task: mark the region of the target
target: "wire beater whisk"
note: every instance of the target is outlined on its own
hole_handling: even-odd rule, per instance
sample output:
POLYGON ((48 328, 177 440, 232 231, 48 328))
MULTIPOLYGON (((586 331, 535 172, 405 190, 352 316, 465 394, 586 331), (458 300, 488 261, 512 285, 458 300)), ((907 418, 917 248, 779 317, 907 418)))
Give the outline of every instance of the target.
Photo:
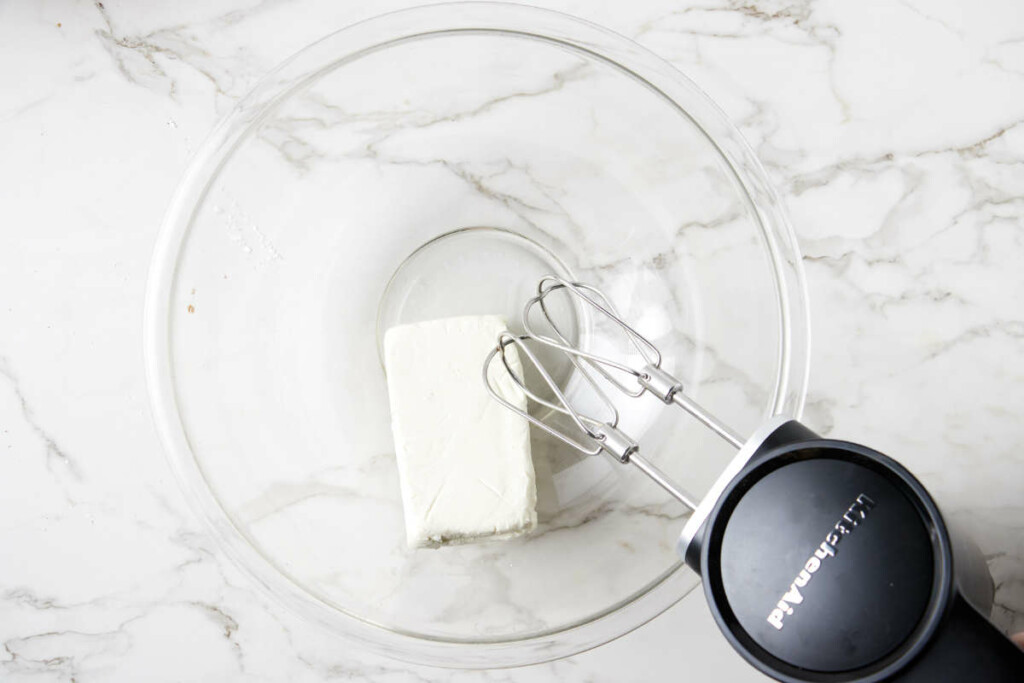
POLYGON ((685 394, 680 380, 662 368, 662 354, 653 343, 622 318, 608 297, 593 285, 569 281, 555 276, 546 276, 539 281, 536 295, 525 303, 522 315, 523 335, 504 332, 485 361, 483 372, 485 384, 492 397, 563 443, 587 455, 595 455, 604 451, 620 462, 633 464, 680 501, 692 509, 697 505, 694 498, 668 479, 664 473, 639 454, 639 444, 619 427, 619 412, 603 387, 609 386, 635 399, 649 392, 665 403, 678 405, 736 448, 742 447, 743 439, 685 394), (600 320, 621 332, 634 353, 617 358, 584 350, 574 345, 566 332, 567 324, 558 319, 552 297, 557 291, 572 297, 571 301, 600 316, 600 320), (574 406, 534 350, 538 345, 561 352, 573 366, 584 390, 593 397, 597 415, 586 415, 574 406), (568 428, 560 428, 511 402, 492 381, 493 365, 497 359, 531 404, 548 409, 549 417, 556 414, 569 418, 568 428), (532 367, 551 395, 546 398, 527 386, 520 363, 532 367), (542 319, 547 329, 541 330, 538 326, 542 319))
POLYGON ((744 439, 683 392, 683 384, 678 378, 661 368, 662 356, 657 347, 622 318, 606 295, 591 285, 567 281, 557 276, 545 276, 538 284, 538 294, 526 303, 522 316, 522 324, 528 338, 567 354, 577 369, 585 365, 597 372, 619 390, 631 397, 639 397, 646 393, 654 395, 667 404, 676 404, 737 449, 743 446, 744 439), (573 296, 575 301, 590 308, 622 332, 629 345, 643 361, 639 369, 617 359, 584 351, 572 345, 563 331, 564 323, 560 325, 547 299, 559 290, 573 296), (537 330, 533 313, 538 309, 553 333, 547 334, 537 330))

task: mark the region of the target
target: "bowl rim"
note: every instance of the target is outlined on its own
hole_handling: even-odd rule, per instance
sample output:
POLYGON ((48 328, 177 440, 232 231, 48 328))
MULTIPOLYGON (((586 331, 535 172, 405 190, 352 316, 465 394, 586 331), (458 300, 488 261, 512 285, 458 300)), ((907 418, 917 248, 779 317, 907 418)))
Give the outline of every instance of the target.
POLYGON ((169 463, 194 512, 204 520, 227 555, 270 596, 290 610, 379 654, 414 663, 457 668, 498 668, 541 663, 580 653, 625 635, 667 610, 698 584, 692 572, 678 562, 633 596, 565 629, 504 641, 453 641, 393 630, 337 609, 300 586, 263 555, 231 519, 207 484, 181 421, 175 393, 169 335, 172 288, 181 251, 197 211, 213 181, 239 144, 289 96, 335 68, 387 47, 432 36, 467 34, 500 34, 556 44, 614 68, 653 91, 697 127, 725 161, 742 196, 746 197, 758 221, 775 279, 781 333, 775 390, 770 413, 801 416, 809 371, 809 316, 805 278, 795 236, 784 208, 754 152, 716 104, 698 86, 669 63, 624 36, 590 22, 556 11, 500 2, 457 2, 409 8, 373 17, 337 31, 304 48, 266 75, 215 127, 191 161, 174 194, 156 240, 147 283, 143 321, 143 349, 151 413, 169 463))

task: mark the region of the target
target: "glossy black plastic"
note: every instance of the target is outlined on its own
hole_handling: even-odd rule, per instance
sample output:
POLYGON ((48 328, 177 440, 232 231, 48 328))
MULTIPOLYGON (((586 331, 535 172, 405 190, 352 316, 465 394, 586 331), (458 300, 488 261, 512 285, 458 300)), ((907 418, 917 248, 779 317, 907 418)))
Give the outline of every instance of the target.
POLYGON ((797 422, 785 424, 764 442, 741 473, 726 488, 686 556, 690 564, 698 551, 706 596, 718 624, 735 648, 752 664, 781 681, 972 680, 983 681, 1024 680, 1024 656, 978 612, 992 596, 987 567, 971 544, 955 542, 930 495, 905 468, 881 453, 856 444, 818 438, 797 422))

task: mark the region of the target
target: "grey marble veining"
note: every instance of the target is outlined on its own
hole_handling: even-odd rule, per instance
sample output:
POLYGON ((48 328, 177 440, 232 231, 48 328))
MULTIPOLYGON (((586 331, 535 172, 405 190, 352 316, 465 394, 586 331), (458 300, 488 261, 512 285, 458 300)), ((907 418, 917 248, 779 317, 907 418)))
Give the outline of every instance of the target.
MULTIPOLYGON (((273 65, 330 30, 412 2, 237 2, 134 5, 112 2, 6 3, 0 9, 0 486, 0 670, 5 680, 99 681, 134 680, 605 681, 646 680, 682 672, 694 679, 761 680, 722 641, 696 592, 648 626, 592 652, 554 663, 509 671, 463 672, 416 667, 369 655, 299 620, 268 599, 222 555, 178 491, 149 418, 141 355, 142 292, 156 229, 184 166, 214 122, 273 65)), ((950 3, 713 2, 691 5, 665 1, 599 4, 568 0, 542 4, 606 24, 669 59, 719 102, 755 148, 788 204, 806 262, 814 348, 805 421, 823 433, 863 441, 899 458, 930 487, 949 516, 973 528, 997 583, 995 622, 1006 630, 1024 630, 1024 364, 1024 239, 1024 18, 1014 2, 950 3)), ((567 235, 575 228, 557 187, 511 163, 496 168, 452 166, 440 170, 528 221, 539 214, 558 216, 567 235)), ((317 163, 316 121, 295 121, 264 136, 300 173, 317 163)), ((395 165, 425 161, 402 153, 393 119, 368 122, 366 156, 395 165)), ((237 244, 261 264, 286 257, 258 224, 237 220, 237 244)), ((317 491, 287 487, 251 501, 246 513, 257 519, 317 491)), ((521 96, 550 92, 585 74, 570 70, 521 96)), ((503 105, 490 100, 444 116, 475 116, 503 105)), ((444 121, 422 112, 400 124, 425 129, 444 121)), ((348 113, 324 106, 323 120, 344 123, 348 113)), ((732 216, 710 216, 704 227, 728 226, 732 216)), ((676 510, 652 505, 639 514, 672 515, 676 510)), ((672 254, 650 254, 652 269, 672 254)))

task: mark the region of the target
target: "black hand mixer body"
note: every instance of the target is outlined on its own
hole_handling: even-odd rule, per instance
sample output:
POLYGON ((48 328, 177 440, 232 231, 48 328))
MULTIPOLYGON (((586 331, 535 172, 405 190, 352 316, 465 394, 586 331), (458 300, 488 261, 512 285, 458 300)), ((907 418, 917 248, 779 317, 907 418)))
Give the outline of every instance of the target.
POLYGON ((593 286, 547 277, 538 284, 538 295, 525 304, 522 335, 504 334, 484 365, 484 381, 488 382, 488 368, 498 357, 530 400, 571 418, 572 434, 548 424, 507 401, 488 383, 493 397, 560 440, 587 454, 607 453, 620 462, 632 464, 694 512, 681 534, 678 550, 685 562, 702 576, 707 601, 722 632, 737 651, 760 671, 781 681, 1015 681, 1024 681, 1024 654, 985 618, 992 606, 993 582, 979 549, 964 535, 951 531, 926 489, 895 460, 859 444, 821 438, 797 421, 776 417, 745 440, 684 394, 682 384, 662 368, 659 350, 621 318, 607 297, 593 286), (635 398, 647 392, 682 408, 739 450, 700 504, 640 455, 640 445, 618 427, 618 412, 601 388, 611 386, 635 398), (640 367, 620 359, 592 355, 573 346, 555 320, 547 299, 560 291, 600 314, 623 333, 640 367), (574 408, 530 348, 537 343, 564 352, 607 411, 603 418, 584 415, 574 408), (539 396, 513 371, 504 354, 513 346, 550 389, 551 399, 539 396), (539 332, 531 314, 539 311, 548 327, 539 332))
POLYGON ((930 495, 904 467, 881 453, 854 443, 822 439, 795 420, 778 425, 761 443, 748 443, 738 455, 743 469, 727 481, 706 515, 694 514, 679 548, 687 564, 702 574, 706 597, 719 627, 736 650, 762 672, 782 681, 1021 681, 1024 677, 1024 654, 984 617, 992 607, 993 585, 984 557, 967 537, 950 530, 930 495))

